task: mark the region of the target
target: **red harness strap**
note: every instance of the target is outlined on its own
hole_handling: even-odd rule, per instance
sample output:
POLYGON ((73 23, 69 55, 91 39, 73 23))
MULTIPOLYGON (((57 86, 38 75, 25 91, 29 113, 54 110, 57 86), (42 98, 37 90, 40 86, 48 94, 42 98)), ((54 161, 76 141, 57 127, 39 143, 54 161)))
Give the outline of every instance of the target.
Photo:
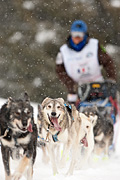
POLYGON ((120 109, 117 102, 111 97, 113 96, 110 96, 109 99, 114 108, 117 110, 117 113, 120 113, 120 109))

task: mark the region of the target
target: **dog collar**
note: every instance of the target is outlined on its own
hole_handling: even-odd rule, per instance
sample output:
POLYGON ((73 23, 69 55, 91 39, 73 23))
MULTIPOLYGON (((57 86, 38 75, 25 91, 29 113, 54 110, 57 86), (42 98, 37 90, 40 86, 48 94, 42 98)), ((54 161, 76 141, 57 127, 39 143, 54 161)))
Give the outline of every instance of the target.
POLYGON ((68 107, 71 111, 72 107, 69 103, 69 105, 65 103, 65 105, 64 103, 65 107, 68 107))
POLYGON ((17 137, 14 137, 15 145, 17 147, 19 147, 19 145, 17 141, 17 137))
POLYGON ((59 141, 57 136, 59 135, 60 131, 59 131, 54 135, 52 135, 53 141, 55 142, 59 141))
MULTIPOLYGON (((60 131, 59 131, 54 135, 52 135, 52 138, 54 142, 55 142, 59 141, 57 136, 59 135, 60 131)), ((46 140, 45 141, 49 142, 49 131, 50 125, 48 125, 47 131, 46 140)))
MULTIPOLYGON (((67 111, 71 113, 72 111, 72 106, 69 104, 65 104, 67 103, 64 104, 67 109, 67 111)), ((72 116, 73 121, 74 121, 74 117, 72 116)))

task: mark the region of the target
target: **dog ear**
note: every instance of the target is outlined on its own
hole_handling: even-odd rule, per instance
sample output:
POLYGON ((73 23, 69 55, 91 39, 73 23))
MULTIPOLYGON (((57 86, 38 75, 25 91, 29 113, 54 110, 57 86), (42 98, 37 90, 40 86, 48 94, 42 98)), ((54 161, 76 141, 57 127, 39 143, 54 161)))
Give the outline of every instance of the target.
POLYGON ((38 106, 38 118, 41 119, 41 112, 43 108, 42 107, 39 103, 38 106))
POLYGON ((65 102, 63 98, 62 98, 57 98, 57 100, 61 102, 63 105, 65 102))
POLYGON ((47 97, 43 100, 42 105, 43 106, 48 102, 52 100, 53 99, 47 97))
POLYGON ((78 112, 74 104, 69 105, 71 106, 71 114, 74 119, 77 118, 78 118, 78 112))
POLYGON ((97 105, 94 105, 93 107, 95 111, 98 111, 97 105))
POLYGON ((24 100, 29 103, 30 103, 30 99, 26 91, 24 94, 24 100))
POLYGON ((13 101, 14 102, 15 101, 11 98, 13 97, 9 97, 7 103, 7 104, 8 109, 11 105, 13 101))
POLYGON ((38 113, 41 113, 42 109, 42 107, 39 103, 38 105, 38 113))
POLYGON ((79 113, 81 119, 85 119, 89 121, 91 121, 91 119, 87 117, 84 113, 79 113))

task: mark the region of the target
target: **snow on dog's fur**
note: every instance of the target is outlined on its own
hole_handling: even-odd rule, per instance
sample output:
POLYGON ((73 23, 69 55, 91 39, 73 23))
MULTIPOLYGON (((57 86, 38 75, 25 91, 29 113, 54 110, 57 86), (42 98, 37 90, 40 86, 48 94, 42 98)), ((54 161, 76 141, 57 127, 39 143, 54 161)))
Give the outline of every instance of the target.
MULTIPOLYGON (((41 132, 42 136, 46 142, 46 146, 45 147, 43 147, 48 149, 50 159, 52 163, 53 173, 56 174, 57 172, 56 159, 54 150, 55 146, 59 146, 60 143, 64 144, 63 149, 63 154, 60 163, 62 167, 64 166, 67 158, 68 152, 69 154, 70 149, 72 149, 72 156, 70 166, 68 172, 68 174, 73 174, 74 167, 76 163, 77 155, 80 150, 79 148, 79 144, 85 145, 83 146, 86 147, 83 165, 84 165, 89 157, 93 149, 94 145, 93 131, 93 127, 91 122, 88 117, 87 117, 83 114, 78 112, 75 107, 74 105, 67 105, 62 98, 53 99, 49 98, 46 98, 42 103, 41 108, 39 105, 39 115, 38 124, 41 124, 41 132)), ((58 153, 57 156, 59 156, 58 153)))
POLYGON ((1 149, 2 156, 5 172, 5 180, 19 180, 23 175, 26 170, 27 170, 27 180, 32 180, 33 174, 33 165, 35 161, 36 155, 37 135, 37 128, 35 124, 34 125, 33 112, 33 108, 30 103, 30 100, 27 94, 26 92, 23 100, 19 99, 15 100, 11 98, 8 99, 8 102, 3 105, 0 111, 0 129, 1 149), (19 164, 15 171, 13 175, 11 174, 10 163, 10 157, 13 159, 20 160, 19 164), (21 151, 23 152, 21 155, 21 151))

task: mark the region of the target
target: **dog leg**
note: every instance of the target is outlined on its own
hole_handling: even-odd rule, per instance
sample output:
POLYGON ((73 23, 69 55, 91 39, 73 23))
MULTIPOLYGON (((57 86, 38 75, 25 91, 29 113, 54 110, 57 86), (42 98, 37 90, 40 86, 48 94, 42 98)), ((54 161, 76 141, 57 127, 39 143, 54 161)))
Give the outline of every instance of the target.
POLYGON ((59 165, 60 161, 61 155, 60 149, 60 145, 56 144, 56 155, 55 153, 56 159, 56 161, 59 165))
POLYGON ((77 138, 72 147, 72 158, 69 169, 67 173, 67 175, 72 175, 73 173, 74 168, 75 166, 78 153, 79 139, 80 138, 77 138))
POLYGON ((105 144, 105 148, 104 152, 106 156, 108 156, 109 146, 109 141, 111 140, 107 139, 106 140, 105 144))
POLYGON ((10 153, 8 148, 6 148, 2 145, 1 144, 1 149, 3 162, 5 171, 5 180, 11 180, 10 166, 10 153))
POLYGON ((42 152, 43 154, 42 156, 42 160, 46 165, 49 161, 50 160, 48 155, 47 154, 47 146, 43 146, 42 148, 42 152))
POLYGON ((80 164, 79 169, 81 169, 88 163, 90 158, 92 154, 93 149, 85 149, 84 156, 83 154, 82 160, 80 164))
POLYGON ((29 164, 31 159, 26 157, 25 155, 20 162, 19 166, 18 167, 12 177, 12 180, 19 180, 23 174, 29 164))
POLYGON ((106 138, 105 142, 104 151, 104 155, 102 159, 103 160, 108 160, 109 158, 109 149, 110 139, 108 138, 106 138))
POLYGON ((85 151, 81 162, 79 168, 82 169, 80 168, 84 167, 84 164, 85 166, 87 162, 88 164, 88 159, 89 161, 91 154, 92 156, 92 152, 94 148, 94 139, 93 130, 92 127, 89 133, 86 138, 87 138, 88 143, 88 147, 86 147, 84 151, 85 151))
POLYGON ((56 163, 55 158, 54 145, 52 144, 50 144, 46 147, 48 147, 48 151, 50 156, 50 159, 52 164, 53 174, 56 175, 58 173, 56 163))
POLYGON ((33 167, 32 158, 29 164, 29 166, 27 172, 27 180, 32 180, 33 174, 33 167))
POLYGON ((60 168, 66 167, 65 166, 67 157, 69 154, 70 149, 71 145, 71 142, 69 141, 65 144, 64 145, 62 157, 60 161, 60 168))

